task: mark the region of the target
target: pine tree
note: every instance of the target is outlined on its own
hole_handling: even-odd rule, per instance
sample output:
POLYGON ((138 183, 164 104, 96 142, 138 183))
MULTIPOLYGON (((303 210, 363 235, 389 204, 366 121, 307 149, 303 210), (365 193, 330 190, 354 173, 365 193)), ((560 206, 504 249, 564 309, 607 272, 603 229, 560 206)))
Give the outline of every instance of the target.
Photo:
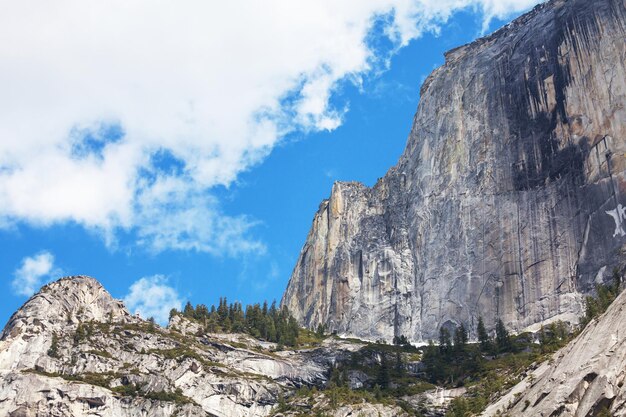
POLYGON ((320 338, 323 338, 326 330, 324 325, 320 323, 321 324, 318 324, 316 332, 316 336, 320 338))
POLYGON ((221 326, 228 317, 229 311, 229 310, 226 297, 220 297, 219 304, 218 308, 217 309, 218 319, 221 326))
POLYGON ((271 305, 271 306, 269 310, 269 315, 273 318, 275 318, 277 316, 277 312, 276 301, 274 300, 271 305))
POLYGON ((226 317, 220 324, 222 328, 223 331, 227 333, 230 333, 232 329, 232 324, 230 319, 227 315, 226 317))
POLYGON ((76 331, 74 335, 74 346, 79 346, 80 342, 87 338, 87 331, 85 327, 82 323, 79 323, 77 327, 76 331))
POLYGON ((184 316, 189 318, 193 318, 195 310, 194 309, 192 305, 188 300, 184 308, 183 313, 184 316))
POLYGON ((439 344, 439 348, 442 353, 446 353, 450 352, 451 343, 451 339, 449 331, 444 327, 441 327, 440 329, 439 344))
POLYGON ((376 384, 383 389, 388 388, 390 383, 390 377, 389 366, 384 352, 381 356, 381 361, 379 371, 376 380, 376 384))
POLYGON ((278 342, 278 338, 277 333, 275 322, 270 318, 272 317, 267 317, 267 334, 266 339, 269 341, 274 342, 278 342))
POLYGON ((477 333, 481 348, 485 352, 491 351, 491 340, 486 330, 483 320, 480 315, 478 319, 477 329, 477 333))
POLYGON ((508 352, 511 350, 511 342, 509 333, 501 319, 498 319, 496 325, 496 342, 497 348, 499 353, 508 352))
POLYGON ((441 348, 434 345, 433 340, 429 340, 429 344, 425 347, 422 361, 425 367, 426 373, 429 377, 430 382, 435 383, 439 383, 445 379, 445 365, 441 348))
POLYGON ((213 333, 217 332, 218 328, 218 325, 217 320, 215 314, 211 314, 207 320, 205 328, 207 333, 213 333))
POLYGON ((235 303, 233 307, 232 328, 232 332, 245 332, 245 318, 243 312, 241 303, 235 303))
MULTIPOLYGON (((188 302, 183 311, 183 315, 201 321, 206 332, 244 332, 261 339, 294 347, 297 346, 300 328, 296 320, 285 307, 278 308, 275 300, 269 308, 267 302, 263 302, 263 307, 258 303, 251 305, 247 305, 245 311, 241 302, 228 303, 226 297, 221 297, 217 308, 213 304, 210 309, 200 303, 195 308, 188 302)), ((177 311, 173 308, 171 315, 176 315, 177 311)))
POLYGON ((403 377, 405 373, 404 361, 403 361, 401 353, 398 351, 396 352, 395 365, 394 370, 397 377, 403 377))
POLYGON ((381 387, 377 384, 376 383, 373 389, 373 394, 376 399, 376 400, 380 401, 383 397, 381 389, 381 387))
POLYGON ((203 322, 208 318, 209 312, 209 311, 206 305, 202 304, 198 304, 195 309, 194 316, 195 319, 199 321, 203 322))
POLYGON ((345 386, 346 381, 344 377, 345 377, 345 374, 336 367, 335 366, 331 366, 329 381, 330 382, 334 383, 337 387, 341 387, 345 386))
POLYGON ((455 331, 454 340, 455 351, 459 353, 463 353, 466 349, 468 340, 468 334, 466 329, 464 325, 460 324, 455 331))

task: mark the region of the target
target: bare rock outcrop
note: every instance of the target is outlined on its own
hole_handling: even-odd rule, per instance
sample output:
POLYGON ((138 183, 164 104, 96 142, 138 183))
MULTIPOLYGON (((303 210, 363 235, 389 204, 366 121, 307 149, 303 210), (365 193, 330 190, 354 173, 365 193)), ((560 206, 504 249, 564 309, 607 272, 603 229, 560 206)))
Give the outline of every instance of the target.
POLYGON ((626 239, 626 16, 624 0, 551 0, 489 36, 446 53, 446 63, 432 73, 422 85, 420 102, 406 148, 400 160, 372 189, 357 183, 336 182, 329 198, 321 203, 282 300, 303 325, 313 328, 320 324, 341 334, 374 339, 404 335, 415 342, 436 339, 439 328, 462 324, 473 330, 480 315, 489 327, 500 317, 509 329, 519 331, 539 323, 559 319, 572 322, 581 314, 583 296, 593 290, 595 283, 609 279, 626 239))
POLYGON ((94 278, 79 276, 64 278, 48 285, 24 304, 9 320, 0 339, 0 416, 50 416, 79 417, 92 415, 115 417, 146 415, 153 416, 216 416, 221 417, 266 416, 272 413, 279 399, 303 384, 312 386, 325 384, 330 364, 358 348, 358 344, 329 340, 318 348, 295 351, 271 352, 266 343, 244 335, 213 335, 203 332, 201 326, 175 315, 167 330, 131 315, 120 300, 115 300, 94 278))
POLYGON ((604 314, 590 323, 577 338, 556 353, 550 361, 544 363, 497 402, 486 409, 482 416, 530 416, 543 417, 596 416, 604 409, 609 415, 617 417, 626 416, 626 330, 623 325, 626 321, 626 292, 622 292, 604 314))
MULTIPOLYGON (((259 417, 273 414, 281 398, 289 398, 301 385, 322 387, 326 384, 331 364, 347 358, 364 344, 329 338, 316 347, 298 350, 274 351, 275 345, 240 334, 207 334, 199 323, 175 314, 166 329, 130 314, 121 301, 115 299, 92 277, 76 276, 61 279, 46 286, 23 305, 9 320, 0 337, 0 415, 15 417, 72 417, 95 416, 105 417, 168 416, 193 417, 259 417)), ((376 404, 376 408, 392 416, 393 409, 376 404)))

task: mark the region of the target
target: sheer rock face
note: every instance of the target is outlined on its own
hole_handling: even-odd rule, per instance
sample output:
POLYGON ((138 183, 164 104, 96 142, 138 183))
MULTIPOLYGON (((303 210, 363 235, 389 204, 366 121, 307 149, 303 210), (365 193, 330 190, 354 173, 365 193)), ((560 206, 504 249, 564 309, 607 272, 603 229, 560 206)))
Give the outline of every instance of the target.
POLYGON ((97 415, 102 417, 167 416, 177 415, 183 417, 216 416, 221 417, 266 416, 272 413, 281 395, 288 397, 300 385, 324 385, 327 380, 327 372, 332 363, 349 358, 351 353, 364 345, 328 339, 320 347, 299 351, 269 352, 270 344, 242 335, 226 335, 206 334, 198 323, 179 316, 173 317, 168 328, 164 329, 131 315, 119 300, 115 300, 94 278, 79 276, 65 278, 48 285, 30 299, 11 317, 0 337, 0 416, 25 417, 45 416, 74 417, 97 415), (139 388, 139 395, 132 395, 132 386, 139 388))
POLYGON ((479 315, 490 325, 499 316, 509 328, 517 331, 552 319, 575 320, 581 312, 583 295, 592 290, 595 283, 609 278, 626 238, 626 12, 623 0, 554 0, 540 6, 490 36, 446 53, 446 63, 428 77, 421 89, 421 99, 404 154, 398 163, 372 189, 357 183, 335 183, 330 198, 321 204, 281 302, 305 325, 311 327, 323 324, 339 333, 374 339, 405 335, 416 342, 436 338, 440 327, 463 323, 473 331, 479 315))
POLYGON ((608 415, 619 417, 626 416, 626 332, 623 327, 626 317, 626 292, 622 292, 605 313, 597 319, 593 320, 576 339, 554 354, 552 360, 544 363, 531 374, 495 403, 489 406, 482 415, 486 417, 499 415, 544 417, 553 416, 567 417, 580 416, 597 416, 603 408, 609 411, 608 415))

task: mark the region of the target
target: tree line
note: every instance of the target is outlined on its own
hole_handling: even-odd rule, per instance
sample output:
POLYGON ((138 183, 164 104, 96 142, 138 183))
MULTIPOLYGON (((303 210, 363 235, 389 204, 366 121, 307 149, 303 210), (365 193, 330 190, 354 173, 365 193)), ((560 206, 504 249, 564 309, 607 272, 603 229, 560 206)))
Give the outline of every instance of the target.
POLYGON ((170 313, 170 318, 178 314, 197 321, 203 325, 204 331, 211 333, 246 333, 256 338, 276 343, 280 345, 296 347, 299 333, 299 326, 296 320, 290 313, 286 307, 277 307, 276 302, 268 305, 267 301, 246 306, 245 311, 241 302, 228 303, 226 297, 220 297, 218 306, 212 305, 210 308, 203 304, 194 306, 188 301, 182 312, 172 309, 170 313))
POLYGON ((427 378, 431 383, 449 383, 454 384, 461 381, 469 376, 476 376, 481 369, 483 361, 483 355, 489 355, 494 356, 515 351, 515 346, 509 333, 502 320, 498 319, 495 326, 495 337, 491 337, 487 331, 482 317, 479 317, 476 329, 479 344, 468 344, 469 337, 468 331, 464 324, 460 324, 455 328, 453 333, 446 327, 440 327, 438 346, 431 341, 424 349, 423 361, 427 378))

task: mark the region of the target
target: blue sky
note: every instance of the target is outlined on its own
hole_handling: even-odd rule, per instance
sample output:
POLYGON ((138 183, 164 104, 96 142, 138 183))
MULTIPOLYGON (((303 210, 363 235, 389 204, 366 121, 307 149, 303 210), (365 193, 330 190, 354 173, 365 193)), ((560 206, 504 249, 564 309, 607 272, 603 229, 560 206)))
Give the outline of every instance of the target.
MULTIPOLYGON (((254 51, 232 52, 247 38, 245 32, 216 43, 221 54, 203 62, 173 65, 158 52, 139 58, 124 49, 110 58, 132 62, 116 75, 116 65, 103 64, 110 46, 125 48, 124 37, 136 35, 121 28, 118 40, 90 32, 86 45, 74 45, 74 37, 52 24, 50 30, 60 30, 55 53, 46 58, 39 39, 23 39, 24 56, 0 44, 0 59, 16 70, 0 72, 0 84, 16 85, 12 103, 0 103, 0 110, 12 109, 11 118, 0 119, 0 216, 0 284, 3 294, 0 316, 4 321, 41 285, 62 275, 86 274, 98 278, 115 297, 124 298, 133 310, 163 320, 170 308, 191 299, 193 303, 215 304, 221 295, 244 303, 280 299, 318 206, 329 194, 334 180, 360 181, 370 186, 391 167, 402 153, 417 106, 421 81, 443 61, 443 53, 505 23, 536 2, 531 0, 509 1, 416 2, 418 8, 402 14, 410 2, 392 9, 345 10, 347 20, 309 22, 312 32, 336 41, 321 42, 287 24, 283 31, 294 31, 293 46, 276 41, 285 54, 252 43, 254 51), (38 70, 18 70, 25 65, 42 65, 38 70), (221 79, 205 90, 211 76, 221 79), (250 65, 235 78, 228 75, 250 65), (145 68, 159 68, 144 77, 145 68), (79 50, 81 60, 72 61, 79 50), (300 45, 316 44, 309 50, 300 45), (207 94, 220 100, 206 100, 207 94)), ((200 35, 193 30, 174 39, 189 46, 189 55, 172 57, 193 60, 197 51, 212 51, 212 45, 186 41, 200 35)), ((13 25, 17 37, 27 25, 13 25)), ((64 5, 73 11, 79 5, 71 1, 64 5)), ((229 34, 230 25, 214 36, 229 34)), ((138 46, 153 41, 139 37, 138 46)))

